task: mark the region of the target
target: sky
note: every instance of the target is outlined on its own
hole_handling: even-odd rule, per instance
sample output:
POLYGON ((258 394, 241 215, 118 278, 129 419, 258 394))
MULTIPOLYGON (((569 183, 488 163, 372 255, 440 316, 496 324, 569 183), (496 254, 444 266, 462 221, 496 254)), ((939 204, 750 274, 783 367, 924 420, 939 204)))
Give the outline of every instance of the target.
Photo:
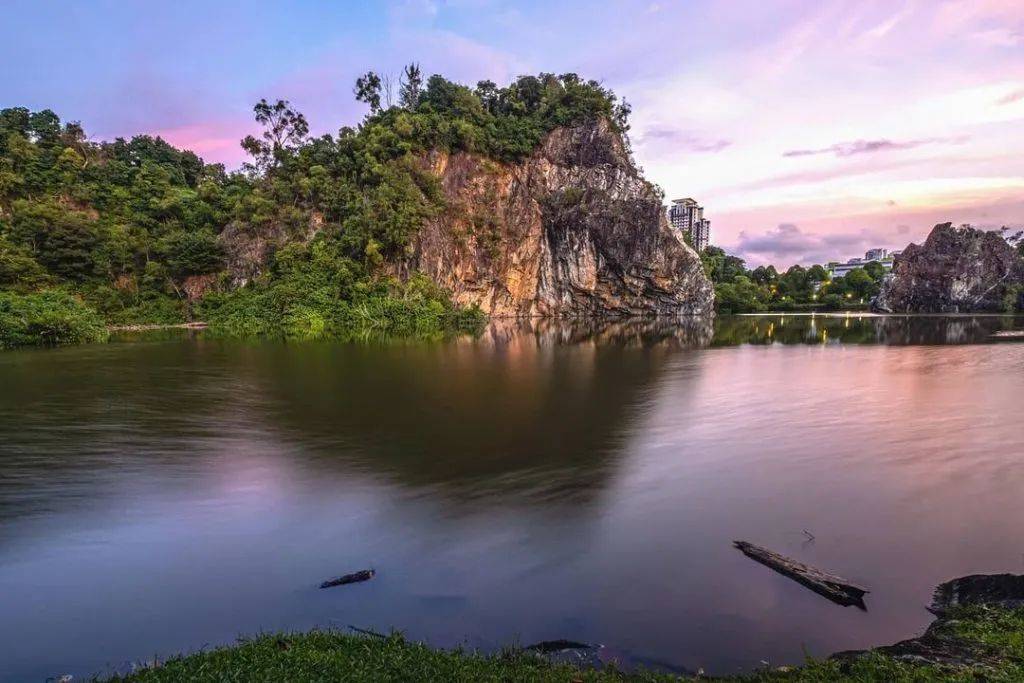
POLYGON ((751 265, 825 262, 859 256, 870 247, 898 248, 923 239, 937 222, 972 223, 983 227, 1024 226, 1024 0, 518 0, 451 0, 223 2, 4 0, 5 38, 0 43, 0 107, 52 108, 65 120, 80 120, 94 141, 142 133, 156 134, 211 161, 237 167, 245 157, 237 142, 255 129, 251 106, 262 97, 287 99, 306 115, 315 134, 360 121, 366 110, 351 94, 355 77, 369 69, 397 74, 403 64, 417 60, 425 70, 471 85, 484 78, 504 83, 523 73, 572 71, 604 83, 633 105, 631 138, 637 162, 669 198, 692 196, 700 201, 712 223, 712 242, 747 259, 751 265))

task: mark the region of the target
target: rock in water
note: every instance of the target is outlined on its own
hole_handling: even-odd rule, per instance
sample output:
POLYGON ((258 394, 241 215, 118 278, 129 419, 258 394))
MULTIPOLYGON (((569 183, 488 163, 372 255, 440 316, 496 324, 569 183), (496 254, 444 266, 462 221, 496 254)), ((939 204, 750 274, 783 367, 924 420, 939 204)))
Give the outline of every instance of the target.
POLYGON ((945 313, 999 311, 1009 306, 1020 306, 1024 283, 1024 263, 1018 251, 998 234, 967 227, 954 228, 950 223, 936 225, 923 245, 911 244, 895 261, 893 271, 886 279, 878 296, 872 304, 876 310, 893 313, 945 313))
POLYGON ((439 180, 448 208, 443 214, 429 220, 416 235, 407 258, 391 267, 396 276, 422 271, 453 294, 453 300, 462 305, 478 304, 487 314, 497 317, 572 317, 703 314, 713 310, 713 288, 703 270, 700 258, 667 223, 659 190, 643 178, 632 161, 621 135, 605 120, 552 131, 533 154, 519 163, 503 163, 474 154, 433 152, 422 161, 439 180))
MULTIPOLYGON (((1008 660, 1013 658, 1013 649, 987 645, 980 640, 961 636, 956 627, 956 614, 950 619, 949 610, 961 606, 978 605, 990 608, 1014 609, 1024 605, 1024 576, 1007 574, 966 576, 942 584, 936 588, 930 610, 939 617, 921 636, 868 651, 850 651, 837 653, 831 656, 844 669, 857 659, 881 654, 906 664, 948 667, 949 680, 989 680, 984 674, 986 669, 1004 668, 1008 660)), ((1009 631, 1006 636, 1017 635, 1009 631)))
POLYGON ((940 616, 953 608, 971 605, 986 605, 1012 609, 1024 607, 1024 575, 997 574, 995 575, 972 575, 959 578, 940 584, 935 590, 932 603, 928 610, 940 616))

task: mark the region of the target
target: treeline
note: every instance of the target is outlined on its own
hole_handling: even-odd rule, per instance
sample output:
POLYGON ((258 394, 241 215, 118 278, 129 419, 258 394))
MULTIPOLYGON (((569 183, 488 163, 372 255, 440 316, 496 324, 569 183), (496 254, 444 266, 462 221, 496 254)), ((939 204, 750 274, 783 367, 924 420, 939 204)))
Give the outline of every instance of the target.
POLYGON ((95 323, 175 323, 197 316, 230 333, 335 334, 355 326, 398 332, 428 332, 480 323, 480 312, 456 310, 444 293, 417 277, 405 285, 382 276, 384 262, 401 257, 424 220, 446 208, 435 178, 423 170, 417 156, 430 149, 471 151, 509 162, 529 154, 552 128, 604 117, 625 134, 630 107, 601 85, 573 74, 524 76, 502 88, 487 80, 469 88, 436 75, 424 80, 418 65, 408 66, 393 93, 389 80, 369 71, 356 82, 355 94, 370 110, 358 127, 343 127, 334 135, 310 136, 306 118, 286 101, 260 101, 253 110, 263 132, 241 141, 252 160, 235 173, 149 135, 98 143, 90 142, 79 122, 63 122, 50 110, 0 109, 0 345, 98 339, 95 323), (269 235, 276 246, 263 275, 237 288, 226 263, 226 238, 231 235, 269 235), (191 301, 186 285, 203 275, 206 297, 191 301))
POLYGON ((794 265, 781 274, 772 266, 760 266, 752 270, 747 269, 743 259, 727 254, 721 248, 708 246, 701 255, 705 270, 714 283, 717 311, 724 313, 739 313, 773 311, 824 310, 828 311, 865 308, 879 292, 887 270, 878 262, 869 262, 862 268, 856 268, 844 276, 833 278, 825 267, 818 265, 807 267, 794 265))

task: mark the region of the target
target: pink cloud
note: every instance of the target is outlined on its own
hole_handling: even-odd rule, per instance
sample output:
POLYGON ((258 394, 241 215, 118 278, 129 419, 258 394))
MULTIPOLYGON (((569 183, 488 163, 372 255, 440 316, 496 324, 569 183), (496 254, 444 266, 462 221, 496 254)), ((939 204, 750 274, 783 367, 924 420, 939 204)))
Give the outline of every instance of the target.
POLYGON ((1024 88, 1010 93, 996 101, 996 104, 1001 106, 1011 104, 1024 99, 1024 88))
POLYGON ((174 146, 192 151, 209 163, 222 163, 230 169, 237 168, 248 158, 240 146, 240 140, 246 135, 256 131, 256 126, 248 119, 239 118, 208 122, 202 122, 159 129, 151 133, 160 137, 174 146))
POLYGON ((876 213, 858 213, 854 211, 834 216, 822 217, 800 206, 782 206, 721 213, 712 219, 712 242, 746 259, 751 266, 771 264, 783 268, 798 263, 805 265, 845 259, 860 255, 863 250, 877 246, 900 249, 912 241, 922 241, 935 224, 946 222, 969 223, 990 229, 1005 225, 1015 229, 1024 228, 1024 199, 1016 196, 995 196, 987 201, 950 208, 921 207, 905 209, 897 205, 876 213), (790 221, 778 223, 778 216, 794 216, 790 221))

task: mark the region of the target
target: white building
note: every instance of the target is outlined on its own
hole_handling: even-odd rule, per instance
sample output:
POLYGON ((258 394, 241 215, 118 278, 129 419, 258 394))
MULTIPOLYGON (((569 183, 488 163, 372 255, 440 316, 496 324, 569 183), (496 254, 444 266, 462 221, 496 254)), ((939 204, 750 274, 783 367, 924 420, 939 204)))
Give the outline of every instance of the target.
POLYGON ((893 259, 896 254, 890 254, 888 250, 883 248, 875 248, 867 251, 864 258, 854 258, 844 263, 830 263, 829 266, 830 273, 832 278, 842 277, 846 275, 850 272, 858 268, 862 268, 872 262, 878 262, 888 271, 892 269, 893 265, 893 259))
POLYGON ((695 200, 691 198, 675 199, 668 212, 668 216, 670 224, 684 234, 689 236, 691 244, 698 253, 706 249, 710 242, 710 220, 704 218, 703 214, 704 208, 695 200))

